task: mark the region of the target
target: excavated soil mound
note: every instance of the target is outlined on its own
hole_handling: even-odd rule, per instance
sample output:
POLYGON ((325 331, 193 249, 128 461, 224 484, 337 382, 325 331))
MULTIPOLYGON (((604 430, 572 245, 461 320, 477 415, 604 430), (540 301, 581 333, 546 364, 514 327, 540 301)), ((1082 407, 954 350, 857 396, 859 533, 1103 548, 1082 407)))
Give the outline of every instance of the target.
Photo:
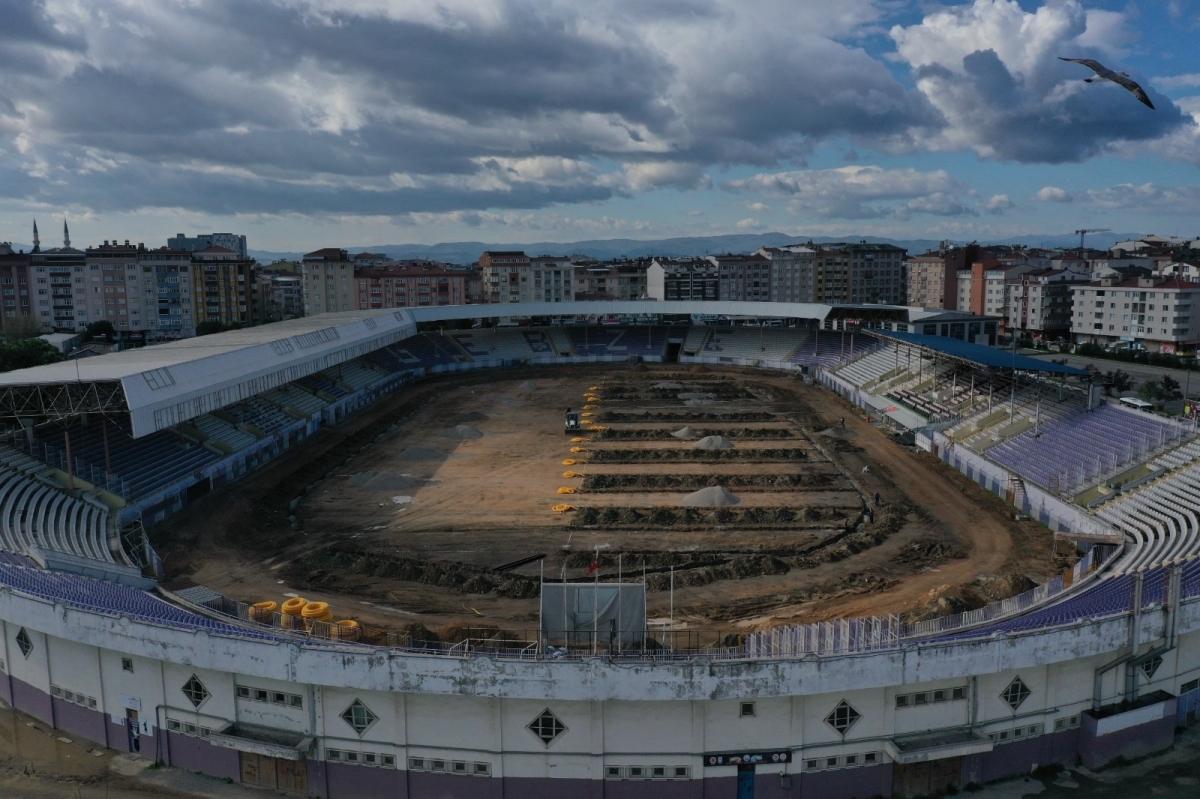
POLYGON ((426 481, 404 475, 381 471, 372 470, 355 474, 347 480, 348 485, 372 491, 393 491, 413 488, 423 485, 426 481))
POLYGON ((456 414, 455 418, 463 422, 487 420, 489 418, 487 414, 480 411, 463 411, 456 414))
POLYGON ((651 388, 665 390, 680 390, 683 388, 683 384, 672 381, 663 381, 652 384, 651 388))
POLYGON ((715 393, 707 392, 691 391, 689 392, 682 392, 677 395, 678 399, 688 401, 713 401, 716 397, 715 393))
POLYGON ((519 385, 519 389, 527 391, 532 390, 536 388, 536 384, 532 381, 526 380, 519 385))
POLYGON ((696 437, 697 435, 696 431, 691 426, 686 426, 678 430, 671 434, 678 439, 691 439, 696 437))
POLYGON ((733 449, 735 445, 729 439, 719 435, 709 435, 692 444, 694 448, 706 450, 720 450, 733 449))
POLYGON ((403 450, 397 458, 397 460, 406 461, 444 461, 449 457, 447 453, 428 447, 415 446, 403 450))
POLYGON ((844 427, 836 426, 827 429, 820 432, 820 435, 831 438, 840 439, 848 439, 857 437, 857 432, 844 427))
POLYGON ((711 372, 708 368, 704 366, 696 366, 689 371, 693 374, 705 374, 711 372))
POLYGON ((445 431, 441 435, 444 437, 456 439, 477 439, 483 437, 483 433, 475 428, 465 424, 460 424, 445 431))
POLYGON ((686 507, 722 507, 740 504, 740 498, 719 485, 705 488, 684 496, 680 501, 680 505, 686 507))

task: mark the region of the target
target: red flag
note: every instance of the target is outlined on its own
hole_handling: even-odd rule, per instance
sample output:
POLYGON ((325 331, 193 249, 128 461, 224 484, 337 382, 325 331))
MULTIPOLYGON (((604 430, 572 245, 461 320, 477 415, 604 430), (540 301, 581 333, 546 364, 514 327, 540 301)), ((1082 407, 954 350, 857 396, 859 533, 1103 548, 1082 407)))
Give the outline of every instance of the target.
POLYGON ((600 566, 598 556, 589 567, 587 571, 585 576, 590 576, 598 570, 600 566))

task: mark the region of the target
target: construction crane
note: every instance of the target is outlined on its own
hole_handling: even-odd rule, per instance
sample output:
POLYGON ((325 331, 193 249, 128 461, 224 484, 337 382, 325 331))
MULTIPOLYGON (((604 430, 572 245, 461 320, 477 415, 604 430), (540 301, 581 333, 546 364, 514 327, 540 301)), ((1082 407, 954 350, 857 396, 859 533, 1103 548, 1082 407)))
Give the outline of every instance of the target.
POLYGON ((1102 232, 1110 232, 1110 229, 1080 229, 1073 231, 1080 236, 1080 244, 1079 249, 1080 257, 1083 258, 1085 235, 1089 233, 1102 232))

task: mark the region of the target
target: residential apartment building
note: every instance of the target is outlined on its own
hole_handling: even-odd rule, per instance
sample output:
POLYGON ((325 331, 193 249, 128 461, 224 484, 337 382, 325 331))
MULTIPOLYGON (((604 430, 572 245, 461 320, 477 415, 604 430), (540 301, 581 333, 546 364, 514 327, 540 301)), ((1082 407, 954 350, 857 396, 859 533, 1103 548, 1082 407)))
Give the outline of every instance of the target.
POLYGON ((334 248, 325 248, 303 255, 301 263, 301 272, 303 292, 304 315, 314 315, 329 312, 351 310, 353 304, 357 304, 357 293, 354 281, 354 266, 345 250, 334 248))
POLYGON ((770 282, 771 261, 761 255, 727 255, 705 256, 711 262, 716 265, 719 282, 718 295, 722 301, 753 301, 766 302, 771 300, 770 282))
POLYGON ((647 293, 650 298, 656 300, 698 300, 713 301, 721 299, 719 269, 715 262, 706 258, 654 258, 647 270, 647 293))
POLYGON ((487 251, 480 256, 479 261, 483 302, 488 303, 507 303, 530 302, 532 293, 530 259, 524 252, 514 251, 487 251))
POLYGON ((808 303, 814 301, 815 291, 815 269, 817 250, 800 244, 781 247, 764 247, 759 249, 756 254, 770 260, 769 280, 770 286, 770 300, 777 302, 787 302, 808 303))
POLYGON ((1142 277, 1120 281, 1105 279, 1071 286, 1073 313, 1071 331, 1077 343, 1093 343, 1103 345, 1123 343, 1133 348, 1166 353, 1194 350, 1200 340, 1200 283, 1171 278, 1142 277))
POLYGON ((145 306, 138 247, 127 240, 124 244, 105 240, 101 246, 87 249, 85 253, 86 273, 86 302, 75 302, 76 320, 80 328, 89 323, 104 320, 111 322, 118 332, 140 332, 147 328, 150 306, 145 306))
POLYGON ((952 248, 945 243, 939 250, 908 258, 906 265, 907 306, 956 310, 959 296, 957 281, 959 272, 968 268, 970 264, 984 260, 982 250, 976 245, 952 248))
POLYGON ((192 254, 192 277, 193 317, 197 327, 205 323, 218 323, 225 326, 253 324, 255 317, 253 305, 254 261, 224 247, 213 246, 192 254))
POLYGON ((905 297, 905 250, 888 244, 871 244, 861 242, 854 244, 840 244, 824 245, 816 252, 814 273, 815 282, 813 295, 816 302, 837 303, 860 303, 903 304, 905 297))
POLYGON ((641 299, 647 296, 646 280, 650 259, 631 259, 618 261, 602 262, 590 261, 586 263, 573 262, 575 298, 631 300, 641 299))
POLYGON ((153 250, 139 249, 138 256, 140 271, 144 327, 148 340, 169 340, 195 336, 195 309, 193 300, 192 253, 178 249, 164 247, 153 250))
POLYGON ((554 302, 568 302, 574 299, 574 267, 569 258, 545 256, 530 258, 531 281, 529 291, 524 293, 529 296, 531 301, 554 302))
POLYGON ((88 322, 86 308, 87 304, 86 267, 85 252, 71 247, 68 227, 64 220, 63 247, 42 250, 36 235, 33 250, 30 254, 30 268, 33 274, 30 287, 31 301, 36 302, 34 308, 44 327, 50 327, 57 332, 71 332, 84 329, 88 322), (78 317, 76 311, 77 305, 80 310, 78 317))
POLYGON ((1072 284, 1088 282, 1088 277, 1064 270, 1041 269, 1023 273, 1006 286, 1008 294, 1006 324, 1014 333, 1028 335, 1038 339, 1068 337, 1072 326, 1072 284))
POLYGON ((303 288, 303 278, 297 273, 277 269, 273 267, 261 268, 255 272, 255 280, 258 318, 260 322, 275 322, 304 316, 303 288))
POLYGON ((354 274, 356 309, 398 308, 409 307, 457 305, 466 304, 466 289, 467 275, 460 271, 449 271, 435 264, 417 265, 412 263, 396 262, 356 269, 354 274))
MULTIPOLYGON (((30 280, 30 254, 14 250, 9 242, 0 242, 0 306, 3 310, 3 318, 4 322, 18 318, 32 318, 38 316, 32 304, 30 280)), ((44 329, 50 330, 53 325, 41 323, 44 329)))
POLYGON ((197 252, 215 246, 226 248, 236 253, 243 258, 248 257, 246 235, 227 233, 219 233, 199 234, 191 238, 182 233, 177 233, 174 237, 168 239, 167 244, 169 248, 191 252, 197 252))

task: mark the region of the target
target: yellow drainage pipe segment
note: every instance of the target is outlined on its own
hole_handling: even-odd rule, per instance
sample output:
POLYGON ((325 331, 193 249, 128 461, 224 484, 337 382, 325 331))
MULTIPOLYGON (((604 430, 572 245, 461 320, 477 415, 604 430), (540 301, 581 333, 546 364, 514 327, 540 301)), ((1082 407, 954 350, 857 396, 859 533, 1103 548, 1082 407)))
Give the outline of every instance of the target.
POLYGON ((589 439, 582 437, 572 437, 571 442, 576 444, 581 443, 587 442, 589 439))
POLYGON ((283 604, 280 611, 283 615, 295 616, 300 616, 304 608, 309 604, 307 599, 300 597, 296 597, 286 600, 283 604))
POLYGON ((568 504, 557 504, 551 509, 558 513, 567 513, 565 512, 576 510, 575 507, 568 504))
POLYGON ((568 458, 562 461, 562 465, 569 466, 575 465, 580 462, 574 459, 568 458))
POLYGON ((359 623, 353 620, 340 620, 335 623, 333 627, 334 638, 338 640, 358 641, 360 637, 361 631, 359 623))
POLYGON ((590 386, 588 391, 597 391, 599 390, 599 386, 590 386))
POLYGON ((261 601, 253 605, 251 611, 251 616, 253 620, 263 623, 270 623, 273 619, 273 615, 278 609, 278 603, 274 601, 261 601))
POLYGON ((572 471, 567 471, 563 473, 563 477, 568 478, 580 478, 585 476, 580 473, 572 471))
POLYGON ((585 448, 577 446, 572 446, 569 451, 574 454, 582 453, 586 453, 587 451, 585 448))
POLYGON ((577 493, 577 489, 573 487, 564 486, 557 489, 557 493, 561 495, 573 494, 577 493))
POLYGON ((308 621, 333 622, 333 615, 328 603, 320 601, 307 603, 301 612, 301 617, 308 621))

